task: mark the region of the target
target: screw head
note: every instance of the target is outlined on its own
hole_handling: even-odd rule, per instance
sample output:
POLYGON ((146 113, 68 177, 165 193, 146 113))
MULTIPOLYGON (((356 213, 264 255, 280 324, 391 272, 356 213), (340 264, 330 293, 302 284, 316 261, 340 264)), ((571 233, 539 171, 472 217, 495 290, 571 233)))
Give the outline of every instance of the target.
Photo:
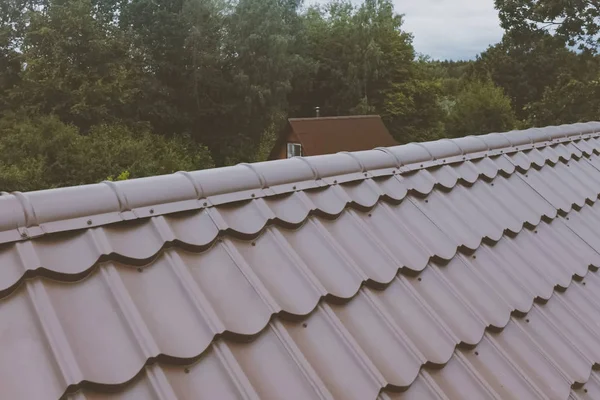
POLYGON ((305 329, 307 327, 307 323, 302 323, 302 325, 305 329))
POLYGON ((422 279, 421 277, 417 277, 419 278, 417 279, 419 282, 423 280, 422 279))
POLYGON ((186 367, 184 370, 184 371, 187 375, 188 373, 189 375, 190 369, 186 367))
POLYGON ((154 210, 152 209, 150 209, 149 212, 150 214, 154 214, 154 210))
POLYGON ((251 195, 252 198, 255 198, 255 194, 253 192, 251 195))
POLYGON ((87 220, 87 225, 92 225, 92 220, 87 220))
POLYGON ((143 268, 139 267, 138 266, 137 271, 141 273, 142 271, 143 273, 143 268))

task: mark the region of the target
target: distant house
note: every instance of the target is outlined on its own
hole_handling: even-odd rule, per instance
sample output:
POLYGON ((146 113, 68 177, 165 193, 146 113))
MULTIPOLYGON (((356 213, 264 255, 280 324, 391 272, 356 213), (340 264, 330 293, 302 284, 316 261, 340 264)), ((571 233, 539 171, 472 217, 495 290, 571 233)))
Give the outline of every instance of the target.
POLYGON ((283 159, 298 156, 310 156, 337 153, 343 151, 354 151, 369 150, 379 147, 387 147, 399 144, 393 138, 378 115, 365 115, 363 116, 321 117, 311 118, 290 118, 286 126, 282 131, 270 154, 269 159, 283 159))

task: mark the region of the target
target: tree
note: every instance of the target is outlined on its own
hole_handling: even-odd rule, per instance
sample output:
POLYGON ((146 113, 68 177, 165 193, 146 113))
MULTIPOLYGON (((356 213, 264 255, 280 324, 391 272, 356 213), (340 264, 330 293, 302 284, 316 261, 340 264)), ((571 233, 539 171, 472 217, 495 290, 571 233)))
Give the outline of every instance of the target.
POLYGON ((589 49, 597 52, 600 41, 599 31, 600 27, 600 3, 596 0, 495 0, 495 4, 499 12, 502 27, 508 31, 530 32, 541 31, 554 33, 570 46, 577 46, 581 49, 589 49))
POLYGON ((133 131, 122 125, 100 125, 92 127, 87 135, 81 135, 75 126, 62 123, 56 116, 43 116, 29 117, 25 115, 13 114, 0 119, 0 191, 22 191, 98 182, 110 176, 119 176, 126 170, 131 178, 175 172, 179 170, 193 170, 212 167, 213 164, 207 149, 182 138, 168 139, 143 130, 133 131))
POLYGON ((530 115, 529 123, 538 126, 557 125, 566 123, 585 122, 600 119, 600 78, 583 81, 576 78, 565 77, 561 79, 552 87, 547 88, 540 100, 530 105, 529 110, 530 115))
POLYGON ((381 111, 384 120, 390 131, 397 141, 401 143, 435 140, 445 136, 443 123, 444 114, 441 102, 443 80, 433 75, 428 59, 422 59, 409 66, 410 79, 392 83, 389 88, 385 90, 385 99, 381 111))
POLYGON ((26 67, 21 75, 23 81, 11 91, 11 101, 35 113, 54 113, 64 122, 74 124, 84 130, 95 124, 127 118, 126 109, 131 106, 137 91, 134 68, 128 55, 129 46, 125 35, 112 24, 111 17, 101 14, 97 5, 90 0, 50 0, 46 5, 31 12, 30 21, 23 39, 22 60, 26 67))
POLYGON ((452 137, 458 137, 467 135, 509 131, 515 127, 517 122, 512 108, 510 100, 499 87, 495 86, 491 81, 473 81, 466 84, 456 97, 454 105, 450 109, 446 126, 447 134, 452 137))
POLYGON ((583 73, 577 64, 583 61, 583 55, 579 56, 565 47, 561 40, 547 33, 533 32, 526 35, 520 35, 513 32, 506 33, 501 42, 490 47, 478 56, 471 74, 480 79, 490 78, 493 82, 504 90, 511 100, 518 118, 524 120, 528 118, 528 105, 541 99, 547 87, 554 85, 560 76, 583 73))

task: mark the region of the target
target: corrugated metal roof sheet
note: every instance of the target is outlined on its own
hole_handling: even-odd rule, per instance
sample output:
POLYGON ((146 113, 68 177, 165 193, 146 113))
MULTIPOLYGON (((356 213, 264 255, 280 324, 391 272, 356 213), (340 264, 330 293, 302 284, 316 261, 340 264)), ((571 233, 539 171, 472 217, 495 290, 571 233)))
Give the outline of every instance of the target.
POLYGON ((600 122, 411 145, 366 152, 281 161, 106 184, 0 196, 0 391, 6 399, 311 399, 534 399, 600 399, 600 204, 600 122))

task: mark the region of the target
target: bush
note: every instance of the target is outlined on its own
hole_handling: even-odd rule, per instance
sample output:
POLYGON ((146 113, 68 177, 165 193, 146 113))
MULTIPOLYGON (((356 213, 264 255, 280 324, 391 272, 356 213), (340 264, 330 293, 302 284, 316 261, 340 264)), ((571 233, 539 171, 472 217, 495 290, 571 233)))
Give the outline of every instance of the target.
POLYGON ((180 137, 171 139, 156 135, 144 130, 133 130, 123 125, 100 125, 92 127, 88 135, 83 135, 73 126, 62 123, 56 117, 48 116, 27 117, 14 115, 0 119, 0 191, 25 191, 98 182, 115 175, 119 179, 133 178, 170 173, 180 170, 193 170, 214 167, 212 159, 207 149, 191 141, 180 137))
POLYGON ((517 122, 510 100, 504 93, 502 89, 496 86, 490 81, 473 81, 466 84, 457 95, 454 102, 448 109, 449 113, 446 126, 447 136, 458 137, 474 134, 480 134, 494 132, 503 132, 511 130, 516 126, 517 122))

